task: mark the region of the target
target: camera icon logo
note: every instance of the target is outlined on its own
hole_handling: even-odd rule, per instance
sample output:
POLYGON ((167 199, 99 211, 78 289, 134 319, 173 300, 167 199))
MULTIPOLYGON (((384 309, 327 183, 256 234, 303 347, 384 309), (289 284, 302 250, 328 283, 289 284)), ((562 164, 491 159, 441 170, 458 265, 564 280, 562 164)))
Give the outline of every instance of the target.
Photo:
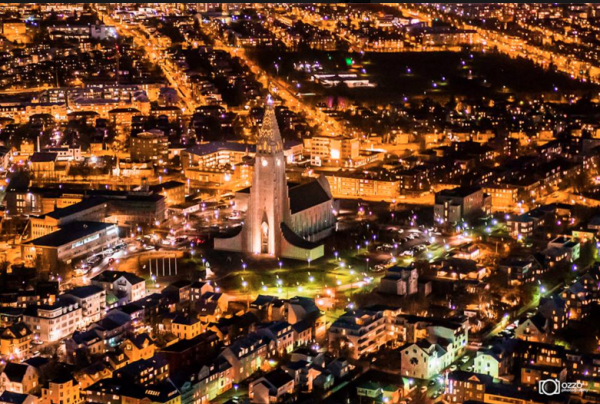
POLYGON ((546 380, 540 380, 538 383, 538 390, 540 394, 551 396, 552 395, 557 395, 561 393, 561 381, 554 379, 548 379, 546 380))

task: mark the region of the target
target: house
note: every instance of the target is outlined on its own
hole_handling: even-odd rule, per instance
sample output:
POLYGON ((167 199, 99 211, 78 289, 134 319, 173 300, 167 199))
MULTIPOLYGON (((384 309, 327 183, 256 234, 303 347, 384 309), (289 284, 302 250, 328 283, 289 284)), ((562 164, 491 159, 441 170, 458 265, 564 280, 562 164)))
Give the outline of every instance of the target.
POLYGON ((559 236, 549 242, 546 249, 542 253, 551 261, 558 262, 562 261, 573 262, 580 258, 580 243, 566 236, 559 236))
POLYGON ((489 213, 491 208, 491 199, 489 195, 483 193, 482 189, 478 187, 460 187, 458 188, 443 190, 435 194, 434 216, 434 220, 439 223, 457 223, 462 220, 467 219, 479 213, 489 213))
POLYGON ((191 288, 192 282, 185 280, 179 280, 170 284, 164 289, 162 293, 167 296, 170 296, 170 300, 179 303, 184 303, 190 301, 191 296, 191 288))
POLYGON ((401 296, 406 296, 418 293, 418 270, 415 268, 408 268, 395 266, 388 269, 386 276, 381 279, 379 289, 380 292, 386 294, 391 294, 401 296))
POLYGON ((440 345, 436 343, 432 343, 424 339, 414 343, 409 343, 400 348, 401 356, 401 375, 408 377, 423 379, 430 379, 437 376, 447 367, 451 364, 454 358, 440 345))
POLYGON ((466 243, 466 244, 459 246, 457 251, 453 253, 453 257, 461 259, 476 260, 480 255, 480 248, 476 244, 472 243, 466 243))
POLYGON ((107 294, 112 293, 118 297, 122 296, 126 297, 128 302, 133 302, 143 298, 146 294, 145 280, 130 272, 120 271, 105 271, 91 279, 91 284, 102 287, 106 292, 107 294))
POLYGON ((41 341, 48 342, 54 342, 73 334, 80 326, 82 322, 82 309, 77 302, 70 299, 59 299, 52 304, 30 305, 27 307, 23 315, 23 321, 34 333, 41 341))
POLYGON ((40 404, 63 404, 67 403, 72 404, 78 404, 82 402, 79 383, 69 374, 64 374, 48 382, 46 387, 42 388, 42 395, 40 400, 40 404))
POLYGON ((209 281, 196 281, 191 284, 190 289, 190 297, 192 301, 199 300, 201 296, 208 292, 215 292, 214 288, 209 281))
POLYGON ((548 321, 549 329, 555 332, 565 327, 569 320, 569 311, 570 313, 569 301, 558 295, 546 297, 541 298, 538 308, 538 312, 542 314, 548 321))
POLYGON ((65 345, 67 356, 67 360, 71 363, 75 364, 80 359, 86 359, 86 358, 104 354, 106 346, 104 340, 95 329, 88 331, 76 331, 71 337, 66 340, 65 345))
POLYGON ((130 362, 134 362, 143 359, 148 359, 154 356, 155 351, 156 347, 154 342, 147 333, 142 333, 130 338, 126 338, 121 345, 123 352, 128 358, 130 362))
POLYGON ((219 341, 217 335, 211 331, 207 331, 190 340, 181 340, 171 345, 164 347, 160 350, 160 354, 166 358, 173 373, 192 368, 199 363, 212 359, 216 350, 219 348, 219 341))
POLYGON ((272 355, 275 343, 268 338, 254 333, 253 333, 237 340, 223 350, 220 356, 227 360, 232 365, 233 371, 233 379, 235 383, 239 383, 252 375, 253 373, 262 368, 268 366, 268 360, 272 355))
POLYGON ((27 394, 16 393, 6 390, 0 395, 0 404, 38 404, 38 397, 34 395, 27 394))
POLYGON ((286 322, 282 321, 278 321, 276 322, 266 323, 257 327, 257 334, 266 336, 275 342, 275 349, 278 355, 283 355, 291 352, 295 346, 295 335, 293 326, 286 322))
POLYGON ((39 377, 38 373, 34 367, 25 363, 8 362, 0 376, 0 385, 4 389, 11 392, 23 394, 28 394, 34 391, 38 388, 39 381, 39 377))
POLYGON ((132 325, 132 321, 131 316, 118 310, 112 310, 101 320, 88 326, 89 331, 93 330, 95 332, 103 339, 106 346, 112 348, 119 346, 124 337, 130 332, 132 325))
POLYGON ((509 340, 491 347, 478 350, 474 359, 474 372, 490 376, 496 379, 498 379, 509 374, 512 366, 512 351, 514 347, 514 340, 509 340))
POLYGON ((106 292, 102 287, 95 285, 85 286, 76 288, 64 293, 63 296, 69 298, 78 303, 82 310, 83 321, 81 326, 85 326, 101 319, 105 315, 106 301, 106 292))
POLYGON ((514 256, 510 256, 499 261, 498 269, 507 276, 507 280, 510 285, 515 285, 535 281, 537 276, 545 272, 536 260, 532 256, 526 257, 514 256))
POLYGON ((477 401, 484 402, 485 390, 485 386, 493 384, 493 378, 488 375, 457 370, 449 373, 448 375, 447 392, 452 401, 453 402, 462 403, 470 401, 477 401))
POLYGON ((367 402, 382 403, 398 403, 403 396, 404 398, 404 391, 401 386, 391 385, 385 385, 375 382, 366 382, 356 386, 357 394, 360 398, 360 402, 365 398, 367 402))
POLYGON ((190 403, 195 401, 201 404, 205 404, 213 400, 233 387, 232 380, 232 367, 225 359, 220 358, 207 364, 203 364, 195 368, 194 371, 177 374, 171 379, 181 393, 181 399, 182 403, 190 403))
POLYGON ((546 341, 548 337, 549 323, 545 316, 539 312, 530 318, 528 318, 519 324, 515 331, 515 337, 526 341, 541 342, 546 341))
POLYGON ((149 359, 142 359, 138 361, 130 363, 114 372, 113 377, 126 383, 136 384, 144 386, 149 386, 160 382, 168 378, 170 372, 168 362, 161 356, 157 354, 149 359))
POLYGON ((387 330, 391 331, 391 318, 394 314, 393 311, 385 310, 377 310, 369 308, 354 310, 348 311, 339 317, 330 327, 328 331, 329 335, 330 348, 334 351, 347 352, 350 357, 358 359, 367 354, 378 350, 392 338, 387 330))
POLYGON ((565 365, 559 366, 534 364, 525 362, 521 365, 520 376, 521 384, 526 386, 537 387, 540 380, 546 380, 551 379, 558 380, 561 382, 565 382, 567 378, 567 368, 565 365))
POLYGON ((16 358, 25 358, 29 356, 31 339, 32 339, 32 331, 22 322, 17 322, 19 323, 12 324, 5 327, 0 327, 0 355, 8 357, 12 356, 16 358))
POLYGON ((177 315, 172 321, 171 326, 171 332, 181 340, 185 340, 192 339, 196 337, 202 333, 201 321, 197 318, 186 316, 181 315, 177 315))
POLYGON ((293 378, 284 371, 280 369, 277 369, 270 372, 250 383, 249 388, 249 396, 252 403, 263 404, 267 404, 281 402, 288 396, 292 394, 295 386, 293 378))
POLYGON ((249 310, 250 312, 254 313, 257 317, 263 321, 274 321, 283 319, 285 315, 283 311, 284 307, 285 307, 283 301, 276 296, 258 295, 254 301, 250 303, 249 310))
POLYGON ((306 393, 312 392, 315 386, 319 384, 319 379, 323 379, 323 385, 328 386, 333 385, 333 376, 327 371, 320 366, 314 363, 311 363, 305 360, 301 360, 297 361, 294 361, 280 367, 293 378, 297 390, 306 393))
POLYGON ((569 320, 581 320, 589 315, 593 301, 593 295, 591 291, 585 287, 581 281, 577 281, 566 289, 562 294, 562 296, 567 302, 568 307, 570 308, 568 315, 569 320))
POLYGON ((461 280, 482 280, 487 274, 486 269, 477 265, 475 261, 467 259, 454 258, 450 258, 442 261, 437 272, 437 277, 442 279, 461 280))
POLYGON ((283 302, 284 307, 280 310, 279 303, 275 302, 272 312, 276 313, 282 310, 285 316, 287 316, 287 322, 292 325, 304 320, 311 325, 314 338, 318 338, 324 335, 326 331, 325 320, 323 314, 316 304, 314 299, 306 297, 297 296, 283 302))

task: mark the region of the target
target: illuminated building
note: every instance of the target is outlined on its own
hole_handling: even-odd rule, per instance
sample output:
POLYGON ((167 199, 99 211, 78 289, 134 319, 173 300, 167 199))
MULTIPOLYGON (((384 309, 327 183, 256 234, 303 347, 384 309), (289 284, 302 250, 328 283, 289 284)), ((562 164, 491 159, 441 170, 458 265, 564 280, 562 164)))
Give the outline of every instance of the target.
POLYGON ((245 224, 239 228, 237 233, 227 238, 215 238, 215 249, 219 250, 243 252, 249 254, 267 254, 272 256, 308 260, 319 258, 324 255, 324 246, 317 242, 330 234, 335 223, 334 206, 327 181, 322 177, 318 180, 290 187, 286 180, 283 144, 272 105, 266 111, 256 149, 255 162, 252 187, 246 192, 239 192, 235 204, 247 206, 245 224))

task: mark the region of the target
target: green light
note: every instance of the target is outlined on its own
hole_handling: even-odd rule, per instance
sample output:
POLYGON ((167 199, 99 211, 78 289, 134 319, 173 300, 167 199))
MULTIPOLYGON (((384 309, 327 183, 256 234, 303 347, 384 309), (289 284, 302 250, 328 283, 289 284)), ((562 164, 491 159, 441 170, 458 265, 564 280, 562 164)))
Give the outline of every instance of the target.
POLYGON ((352 58, 346 58, 345 61, 348 66, 351 66, 354 62, 352 58))

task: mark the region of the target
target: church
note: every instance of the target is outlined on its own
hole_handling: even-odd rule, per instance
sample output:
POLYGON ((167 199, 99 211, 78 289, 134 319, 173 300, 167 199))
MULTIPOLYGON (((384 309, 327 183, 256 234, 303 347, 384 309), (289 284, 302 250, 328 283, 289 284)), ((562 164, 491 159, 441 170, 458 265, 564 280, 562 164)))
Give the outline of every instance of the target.
POLYGON ((324 246, 320 241, 331 234, 336 224, 336 216, 334 203, 328 182, 324 176, 303 184, 287 184, 283 143, 273 107, 270 102, 266 110, 256 147, 253 181, 251 187, 237 192, 235 197, 236 209, 246 212, 243 225, 237 229, 235 233, 214 239, 215 250, 238 252, 248 254, 305 260, 314 260, 324 255, 324 246))

